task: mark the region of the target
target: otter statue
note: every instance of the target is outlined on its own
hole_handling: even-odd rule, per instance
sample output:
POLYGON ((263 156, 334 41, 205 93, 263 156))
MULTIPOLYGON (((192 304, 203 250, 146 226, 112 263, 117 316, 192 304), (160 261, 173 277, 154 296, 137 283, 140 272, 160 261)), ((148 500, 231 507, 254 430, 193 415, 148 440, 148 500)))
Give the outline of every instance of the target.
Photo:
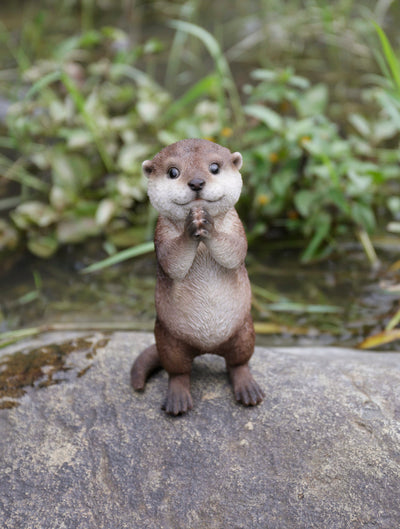
POLYGON ((151 203, 159 214, 154 238, 157 261, 155 342, 138 356, 131 369, 131 384, 136 391, 143 390, 148 376, 158 368, 163 367, 169 375, 168 392, 162 408, 170 415, 181 415, 193 407, 190 391, 190 375, 192 363, 196 356, 207 353, 213 353, 224 357, 236 400, 246 406, 258 405, 265 395, 250 372, 249 362, 254 350, 255 334, 251 313, 251 289, 244 262, 247 250, 247 240, 243 226, 234 207, 240 196, 242 185, 241 173, 242 157, 239 152, 232 153, 226 148, 204 139, 185 139, 163 148, 153 159, 143 162, 143 171, 148 179, 148 193, 151 203))

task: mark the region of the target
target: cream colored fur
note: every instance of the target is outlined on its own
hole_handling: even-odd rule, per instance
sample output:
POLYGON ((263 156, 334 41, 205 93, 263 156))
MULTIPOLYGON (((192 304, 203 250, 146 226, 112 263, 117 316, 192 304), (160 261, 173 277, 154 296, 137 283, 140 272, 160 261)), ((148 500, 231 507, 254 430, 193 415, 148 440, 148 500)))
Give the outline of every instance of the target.
POLYGON ((162 221, 162 242, 158 245, 157 254, 160 265, 165 274, 173 280, 172 284, 166 281, 158 281, 156 289, 156 306, 158 316, 168 329, 172 329, 175 335, 194 346, 208 351, 227 340, 240 326, 245 315, 249 313, 251 300, 250 286, 244 264, 247 246, 242 227, 235 210, 231 208, 216 224, 217 236, 204 242, 178 245, 177 241, 180 237, 180 230, 169 221, 162 221))
MULTIPOLYGON (((148 183, 148 194, 153 207, 162 215, 173 220, 185 220, 193 204, 195 197, 195 192, 188 187, 186 178, 170 179, 165 174, 165 178, 154 178, 150 177, 148 183)), ((222 173, 213 176, 210 172, 202 197, 203 203, 212 217, 223 213, 235 205, 240 196, 242 185, 242 179, 238 170, 234 167, 222 168, 222 173)), ((181 170, 183 174, 191 174, 191 162, 190 158, 185 162, 172 158, 166 161, 165 168, 176 167, 181 170)), ((213 158, 209 157, 210 161, 204 160, 202 164, 206 170, 212 162, 213 158)))

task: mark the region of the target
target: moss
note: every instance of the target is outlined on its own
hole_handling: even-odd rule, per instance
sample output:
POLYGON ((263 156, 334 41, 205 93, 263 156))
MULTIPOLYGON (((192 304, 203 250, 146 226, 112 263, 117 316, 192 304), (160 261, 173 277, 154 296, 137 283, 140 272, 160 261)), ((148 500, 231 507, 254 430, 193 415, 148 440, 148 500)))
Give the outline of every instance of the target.
MULTIPOLYGON (((74 368, 67 364, 68 356, 75 351, 85 354, 86 359, 92 360, 96 354, 99 347, 104 347, 109 339, 104 337, 94 342, 90 337, 82 337, 58 344, 54 343, 33 349, 27 352, 21 351, 3 357, 0 362, 0 409, 10 408, 18 406, 18 399, 24 395, 29 386, 38 389, 61 383, 64 379, 55 377, 57 373, 69 371, 74 368)), ((91 364, 80 370, 77 376, 82 376, 87 372, 91 364)))

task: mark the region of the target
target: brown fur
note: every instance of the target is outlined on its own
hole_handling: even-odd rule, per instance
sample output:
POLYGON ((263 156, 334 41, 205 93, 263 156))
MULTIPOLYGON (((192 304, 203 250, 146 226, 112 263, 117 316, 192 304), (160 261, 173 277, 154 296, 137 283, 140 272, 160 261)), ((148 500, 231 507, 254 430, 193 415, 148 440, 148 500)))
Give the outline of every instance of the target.
POLYGON ((153 205, 160 211, 155 234, 155 243, 158 266, 156 293, 157 320, 155 326, 156 344, 143 351, 131 369, 131 381, 135 390, 142 390, 151 372, 162 366, 169 374, 168 393, 163 407, 167 413, 174 415, 184 413, 193 407, 190 392, 190 374, 192 362, 196 356, 210 352, 224 356, 236 399, 244 405, 257 405, 265 395, 250 373, 248 363, 253 353, 255 337, 250 311, 251 303, 251 289, 244 261, 247 250, 247 243, 243 226, 233 206, 240 194, 241 184, 240 172, 241 156, 206 140, 183 140, 164 149, 150 161, 143 162, 144 171, 149 178, 149 195, 153 205), (170 179, 167 173, 171 167, 179 169, 179 177, 170 179), (219 164, 218 175, 211 172, 212 164, 219 164))

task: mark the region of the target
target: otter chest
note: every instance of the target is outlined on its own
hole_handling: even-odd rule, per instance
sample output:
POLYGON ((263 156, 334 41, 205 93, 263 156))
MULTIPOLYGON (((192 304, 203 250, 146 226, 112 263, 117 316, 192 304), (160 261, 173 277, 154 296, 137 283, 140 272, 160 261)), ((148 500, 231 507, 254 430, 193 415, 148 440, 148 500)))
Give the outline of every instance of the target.
POLYGON ((157 286, 158 293, 162 295, 155 298, 162 299, 162 303, 157 303, 157 312, 159 317, 163 322, 174 334, 195 346, 208 351, 227 340, 238 328, 250 310, 250 288, 246 270, 244 266, 238 269, 232 270, 224 268, 215 261, 204 245, 200 244, 191 268, 183 280, 174 280, 167 285, 162 282, 157 286))

